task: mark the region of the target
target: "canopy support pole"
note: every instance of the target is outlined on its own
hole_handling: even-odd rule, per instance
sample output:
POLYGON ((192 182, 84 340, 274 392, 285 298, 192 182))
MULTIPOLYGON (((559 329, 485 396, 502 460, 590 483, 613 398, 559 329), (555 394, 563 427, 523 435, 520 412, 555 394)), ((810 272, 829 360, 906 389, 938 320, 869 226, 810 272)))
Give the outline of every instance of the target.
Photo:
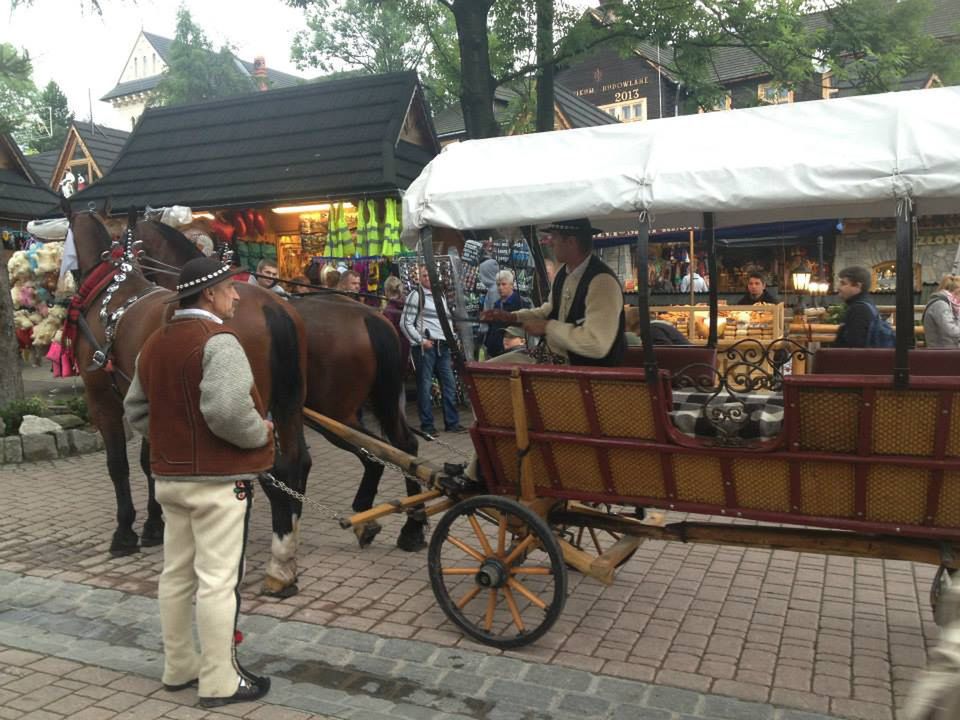
POLYGON ((657 363, 652 338, 649 304, 649 278, 648 271, 649 259, 648 254, 650 225, 648 213, 644 211, 639 214, 639 224, 637 242, 637 257, 636 261, 638 288, 637 298, 644 363, 645 376, 648 383, 655 384, 658 373, 657 363))
POLYGON ((528 227, 528 234, 527 243, 534 261, 535 274, 534 281, 532 285, 532 299, 535 307, 542 305, 547 299, 551 290, 546 268, 544 255, 540 244, 535 224, 528 227))
POLYGON ((713 212, 705 212, 702 217, 708 256, 709 292, 709 330, 707 347, 716 349, 718 334, 718 289, 717 285, 718 275, 716 253, 716 243, 713 212))
POLYGON ((456 340, 451 324, 446 312, 446 290, 441 282, 434 255, 432 233, 428 226, 420 230, 420 243, 428 274, 430 278, 431 288, 438 318, 445 340, 448 344, 455 367, 462 376, 465 371, 465 359, 456 340))
POLYGON ((914 209, 910 197, 904 197, 897 200, 896 231, 897 250, 896 255, 897 266, 896 295, 896 339, 894 373, 894 385, 898 388, 906 388, 909 384, 908 352, 915 344, 914 338, 913 283, 914 278, 913 245, 914 209))

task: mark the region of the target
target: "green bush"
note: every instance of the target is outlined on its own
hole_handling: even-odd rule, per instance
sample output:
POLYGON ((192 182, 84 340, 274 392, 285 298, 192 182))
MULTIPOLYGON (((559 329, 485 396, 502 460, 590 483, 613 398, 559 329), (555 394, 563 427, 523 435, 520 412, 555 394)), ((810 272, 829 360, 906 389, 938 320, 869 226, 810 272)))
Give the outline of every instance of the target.
POLYGON ((79 417, 85 422, 89 423, 90 421, 89 413, 86 401, 84 395, 75 395, 66 400, 65 405, 67 411, 79 417))
POLYGON ((7 435, 13 435, 17 434, 24 415, 36 415, 41 416, 46 413, 47 407, 44 401, 39 397, 33 397, 20 400, 12 401, 2 408, 0 408, 0 417, 4 422, 7 435))

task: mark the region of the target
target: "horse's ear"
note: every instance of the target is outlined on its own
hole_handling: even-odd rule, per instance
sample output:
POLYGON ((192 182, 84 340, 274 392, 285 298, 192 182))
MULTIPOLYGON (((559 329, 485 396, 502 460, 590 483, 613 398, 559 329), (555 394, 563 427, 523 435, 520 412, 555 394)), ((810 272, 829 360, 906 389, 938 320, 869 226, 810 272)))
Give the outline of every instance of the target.
POLYGON ((102 212, 102 217, 105 219, 109 217, 111 213, 112 207, 112 198, 109 196, 105 198, 103 207, 102 212))
POLYGON ((72 212, 70 203, 69 198, 61 196, 60 199, 60 208, 64 214, 68 219, 72 217, 72 212))

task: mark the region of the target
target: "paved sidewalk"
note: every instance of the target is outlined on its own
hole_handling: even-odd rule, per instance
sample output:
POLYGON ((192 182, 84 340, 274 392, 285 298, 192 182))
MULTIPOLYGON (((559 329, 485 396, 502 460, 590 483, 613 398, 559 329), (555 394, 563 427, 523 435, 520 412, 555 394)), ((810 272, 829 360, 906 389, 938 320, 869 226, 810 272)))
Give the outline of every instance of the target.
MULTIPOLYGON (((317 632, 353 631, 383 640, 521 662, 558 673, 570 670, 588 673, 591 679, 635 683, 645 688, 691 691, 702 703, 714 696, 736 698, 773 713, 773 707, 860 720, 892 720, 937 633, 926 600, 934 568, 902 562, 651 541, 644 543, 619 572, 611 587, 571 572, 567 604, 554 628, 534 645, 504 653, 471 642, 446 620, 436 603, 427 578, 425 553, 406 554, 393 546, 402 521, 391 517, 371 548, 359 550, 352 535, 309 507, 305 511, 299 555, 300 594, 283 601, 257 595, 270 547, 269 506, 258 493, 250 536, 248 574, 242 593, 242 611, 253 621, 268 620, 317 632)), ((65 582, 71 587, 117 591, 123 599, 152 602, 163 555, 158 547, 131 557, 112 559, 107 554, 116 505, 102 453, 32 465, 0 467, 0 571, 65 582)), ((361 472, 359 462, 310 432, 307 437, 314 463, 308 494, 337 510, 348 511, 361 472)), ((424 443, 423 456, 454 461, 470 450, 468 437, 440 434, 447 447, 424 443)), ((138 529, 145 515, 145 486, 136 461, 139 443, 129 444, 138 529)), ((385 501, 403 494, 401 477, 389 471, 382 482, 380 498, 385 501)), ((488 701, 486 686, 471 701, 488 701)), ((266 652, 252 641, 244 650, 266 652)), ((20 647, 5 635, 0 642, 20 647)))
POLYGON ((159 684, 162 662, 156 601, 111 590, 0 571, 0 647, 13 648, 0 652, 0 717, 46 720, 63 717, 82 720, 224 717, 229 716, 274 720, 326 717, 384 720, 388 718, 471 720, 570 720, 587 717, 614 720, 825 720, 825 716, 604 676, 582 671, 408 640, 385 638, 366 633, 261 616, 244 616, 239 623, 246 637, 239 650, 242 661, 253 670, 272 676, 273 686, 266 702, 237 705, 215 713, 193 708, 195 689, 169 694, 159 684))

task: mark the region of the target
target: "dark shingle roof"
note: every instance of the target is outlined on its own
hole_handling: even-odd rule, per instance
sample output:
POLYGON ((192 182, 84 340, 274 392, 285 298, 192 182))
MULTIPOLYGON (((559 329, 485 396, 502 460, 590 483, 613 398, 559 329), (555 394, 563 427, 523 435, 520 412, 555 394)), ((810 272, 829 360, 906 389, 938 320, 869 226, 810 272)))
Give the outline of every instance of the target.
POLYGON ((146 110, 108 175, 74 197, 81 202, 111 197, 115 207, 182 204, 197 207, 245 206, 283 201, 296 202, 349 194, 387 192, 406 187, 435 153, 436 147, 426 150, 397 140, 412 100, 422 102, 422 91, 414 71, 344 79, 246 95, 198 104, 146 110))
POLYGON ((130 134, 126 131, 109 128, 87 122, 76 122, 75 125, 80 136, 102 172, 106 174, 111 168, 130 134))
POLYGON ((596 106, 578 97, 561 85, 555 84, 554 88, 555 104, 560 110, 573 128, 579 128, 590 127, 608 124, 615 124, 619 122, 616 118, 601 110, 596 106))
POLYGON ((59 199, 52 191, 45 187, 28 164, 13 139, 7 134, 0 134, 0 152, 6 151, 14 159, 14 168, 0 169, 0 215, 7 217, 29 219, 49 215, 59 199))
POLYGON ((53 172, 59 158, 61 150, 55 149, 31 155, 24 156, 28 163, 40 182, 48 187, 51 185, 53 172))
MULTIPOLYGON (((105 101, 131 94, 152 90, 160 81, 162 74, 152 76, 130 81, 119 83, 100 99, 105 101)), ((272 90, 294 86, 304 82, 303 78, 272 69, 268 65, 267 72, 267 80, 272 90)), ((152 45, 163 60, 169 66, 172 41, 174 40, 143 31, 143 35, 152 45)), ((236 58, 238 64, 249 76, 253 76, 254 63, 236 58)))

